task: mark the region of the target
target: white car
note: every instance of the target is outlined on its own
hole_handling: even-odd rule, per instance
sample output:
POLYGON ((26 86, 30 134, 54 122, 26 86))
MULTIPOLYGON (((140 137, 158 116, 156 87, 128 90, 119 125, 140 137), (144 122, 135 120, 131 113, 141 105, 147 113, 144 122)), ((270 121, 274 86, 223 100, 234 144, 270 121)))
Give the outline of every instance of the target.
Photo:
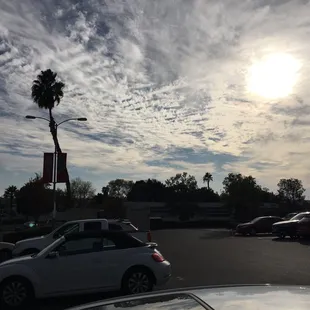
POLYGON ((169 262, 165 260, 154 244, 147 244, 124 232, 115 232, 107 231, 73 233, 62 237, 37 254, 12 259, 0 264, 0 299, 2 306, 11 307, 18 307, 26 305, 31 299, 58 296, 121 290, 125 293, 138 293, 151 291, 155 285, 163 285, 168 281, 171 275, 171 267, 169 262))
POLYGON ((7 243, 8 244, 2 246, 1 242, 0 247, 3 246, 0 250, 0 263, 5 258, 9 258, 9 254, 14 257, 22 256, 31 254, 38 253, 46 247, 65 234, 86 231, 98 231, 102 230, 125 231, 129 233, 138 239, 144 242, 151 242, 151 236, 149 231, 140 231, 127 220, 118 220, 96 219, 87 219, 81 220, 71 221, 67 222, 50 233, 46 235, 22 240, 17 242, 15 245, 7 243), (3 256, 5 257, 1 258, 3 256))

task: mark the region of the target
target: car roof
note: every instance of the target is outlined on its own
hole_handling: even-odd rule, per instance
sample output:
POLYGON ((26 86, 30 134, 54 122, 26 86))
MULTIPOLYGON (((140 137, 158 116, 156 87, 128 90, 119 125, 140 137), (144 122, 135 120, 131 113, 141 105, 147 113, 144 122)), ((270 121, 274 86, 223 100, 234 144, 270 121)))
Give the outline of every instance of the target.
POLYGON ((77 223, 92 222, 96 222, 107 221, 109 223, 126 223, 130 224, 131 222, 129 220, 125 219, 115 219, 95 218, 92 218, 88 219, 74 220, 66 222, 67 223, 77 223))
POLYGON ((119 238, 133 238, 133 237, 124 231, 119 231, 103 230, 100 230, 96 231, 85 231, 70 233, 66 235, 65 234, 65 239, 68 240, 73 240, 85 238, 107 237, 114 237, 112 236, 119 238))

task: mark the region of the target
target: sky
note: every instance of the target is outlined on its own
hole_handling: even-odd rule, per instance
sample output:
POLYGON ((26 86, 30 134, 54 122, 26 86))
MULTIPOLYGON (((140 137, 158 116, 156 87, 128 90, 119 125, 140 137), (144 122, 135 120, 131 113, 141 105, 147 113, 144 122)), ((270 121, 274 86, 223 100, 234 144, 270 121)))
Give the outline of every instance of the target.
POLYGON ((53 143, 47 123, 43 120, 27 120, 24 115, 48 117, 48 111, 39 109, 31 100, 31 83, 41 71, 49 68, 58 73, 58 77, 66 84, 62 101, 53 111, 58 122, 68 118, 87 117, 87 122, 68 121, 59 127, 58 136, 63 151, 68 153, 68 167, 70 176, 92 181, 98 192, 109 180, 120 178, 136 180, 154 178, 162 181, 175 174, 185 171, 196 176, 200 186, 205 171, 213 174, 212 188, 221 191, 223 179, 230 171, 254 176, 261 185, 276 191, 279 178, 300 178, 307 190, 310 186, 310 143, 309 62, 310 2, 305 0, 157 0, 84 0, 0 0, 0 191, 12 184, 19 187, 43 167, 43 153, 53 151, 53 143))

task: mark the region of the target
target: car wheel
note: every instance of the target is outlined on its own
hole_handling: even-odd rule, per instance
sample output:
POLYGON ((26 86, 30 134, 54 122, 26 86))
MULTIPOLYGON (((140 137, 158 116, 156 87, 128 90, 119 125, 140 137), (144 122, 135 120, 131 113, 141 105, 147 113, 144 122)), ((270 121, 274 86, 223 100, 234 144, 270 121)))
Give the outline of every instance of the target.
POLYGON ((283 232, 280 232, 278 236, 280 239, 284 239, 286 236, 287 235, 283 232))
POLYGON ((30 248, 31 249, 27 249, 22 252, 21 252, 20 256, 25 256, 33 254, 36 254, 40 252, 38 249, 30 248))
POLYGON ((21 277, 11 277, 3 282, 0 287, 0 298, 3 308, 13 309, 22 308, 30 303, 34 296, 32 286, 29 281, 21 277))
POLYGON ((250 232, 251 235, 254 236, 256 235, 256 229, 254 228, 252 228, 250 232))
POLYGON ((12 253, 11 251, 7 249, 4 249, 0 251, 0 263, 5 261, 11 258, 12 258, 12 253))
POLYGON ((125 275, 122 282, 122 290, 127 294, 134 294, 148 292, 152 290, 155 283, 154 278, 154 277, 151 272, 147 269, 142 267, 138 267, 136 268, 130 269, 125 275))

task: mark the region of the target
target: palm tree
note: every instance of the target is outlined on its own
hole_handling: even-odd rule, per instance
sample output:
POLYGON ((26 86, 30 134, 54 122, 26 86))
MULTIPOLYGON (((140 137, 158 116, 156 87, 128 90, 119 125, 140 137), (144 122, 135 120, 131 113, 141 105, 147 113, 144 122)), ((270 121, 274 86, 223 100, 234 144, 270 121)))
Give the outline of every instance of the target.
MULTIPOLYGON (((50 130, 57 153, 62 153, 58 139, 57 134, 57 125, 53 117, 52 110, 55 106, 59 104, 64 95, 63 90, 66 85, 62 82, 57 80, 57 73, 55 73, 50 69, 41 72, 33 82, 32 89, 32 94, 31 94, 33 101, 37 104, 39 108, 46 109, 49 111, 49 117, 50 121, 49 126, 50 126, 50 130)), ((71 198, 71 189, 68 171, 66 168, 67 179, 66 186, 67 190, 67 194, 70 202, 71 198)))
POLYGON ((210 189, 210 186, 209 185, 212 180, 213 182, 213 177, 211 173, 207 172, 203 177, 203 183, 207 183, 207 188, 210 189))
POLYGON ((16 197, 16 195, 18 191, 16 186, 12 185, 7 188, 6 188, 3 196, 5 199, 9 199, 10 201, 10 215, 12 212, 13 206, 13 202, 16 197))

